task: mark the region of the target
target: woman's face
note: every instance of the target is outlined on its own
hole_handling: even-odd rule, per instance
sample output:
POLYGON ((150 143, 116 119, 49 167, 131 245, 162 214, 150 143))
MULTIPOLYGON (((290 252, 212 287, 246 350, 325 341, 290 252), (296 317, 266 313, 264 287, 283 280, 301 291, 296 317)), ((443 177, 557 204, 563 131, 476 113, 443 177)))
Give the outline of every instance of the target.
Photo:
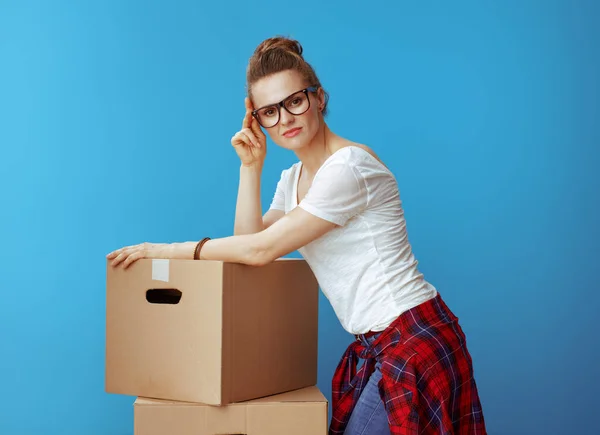
POLYGON ((308 86, 301 74, 294 70, 287 70, 264 78, 256 82, 252 87, 252 101, 254 109, 259 109, 258 115, 264 125, 269 125, 274 123, 278 120, 277 124, 272 127, 262 127, 276 144, 286 149, 295 150, 303 147, 310 143, 319 129, 322 119, 319 106, 323 104, 323 91, 302 93, 297 93, 308 86), (292 113, 277 104, 286 99, 284 104, 292 113), (300 114, 293 114, 305 111, 300 114))

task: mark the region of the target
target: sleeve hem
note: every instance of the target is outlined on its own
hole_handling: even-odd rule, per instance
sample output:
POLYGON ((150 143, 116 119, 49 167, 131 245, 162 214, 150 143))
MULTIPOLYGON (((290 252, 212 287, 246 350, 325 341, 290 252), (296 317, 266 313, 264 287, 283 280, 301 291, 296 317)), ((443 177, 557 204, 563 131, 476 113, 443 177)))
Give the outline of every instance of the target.
POLYGON ((322 211, 319 209, 309 204, 301 202, 298 206, 310 213, 320 218, 331 222, 341 226, 345 224, 348 219, 342 216, 334 216, 322 211))

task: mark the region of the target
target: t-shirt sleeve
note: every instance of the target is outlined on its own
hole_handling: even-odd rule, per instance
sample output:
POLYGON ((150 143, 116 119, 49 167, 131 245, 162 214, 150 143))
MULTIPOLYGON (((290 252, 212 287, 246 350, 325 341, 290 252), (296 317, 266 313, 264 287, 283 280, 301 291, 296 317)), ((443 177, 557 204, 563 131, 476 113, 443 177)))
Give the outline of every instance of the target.
POLYGON ((287 179, 287 172, 285 169, 281 174, 279 181, 277 182, 276 189, 269 208, 270 209, 285 211, 285 190, 284 186, 287 179))
POLYGON ((322 167, 313 180, 312 184, 299 206, 308 212, 316 216, 342 226, 351 218, 360 213, 366 208, 368 201, 368 193, 364 178, 352 164, 345 161, 339 160, 322 167))

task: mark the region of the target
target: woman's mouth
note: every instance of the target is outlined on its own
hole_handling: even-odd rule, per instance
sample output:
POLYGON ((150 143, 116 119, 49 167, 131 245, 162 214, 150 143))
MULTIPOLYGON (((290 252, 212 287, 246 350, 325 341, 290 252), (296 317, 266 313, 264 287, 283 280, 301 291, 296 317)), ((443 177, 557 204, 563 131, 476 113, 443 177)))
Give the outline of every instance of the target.
POLYGON ((286 138, 290 138, 294 137, 301 132, 301 127, 297 127, 299 128, 294 128, 287 131, 282 135, 286 137, 286 138))

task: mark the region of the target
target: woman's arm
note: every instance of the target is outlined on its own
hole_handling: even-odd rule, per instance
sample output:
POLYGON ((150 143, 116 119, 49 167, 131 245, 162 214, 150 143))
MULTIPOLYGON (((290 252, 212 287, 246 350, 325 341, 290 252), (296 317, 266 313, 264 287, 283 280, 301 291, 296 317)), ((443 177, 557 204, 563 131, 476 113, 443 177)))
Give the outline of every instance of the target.
MULTIPOLYGON (((257 233, 231 236, 207 241, 203 246, 200 253, 200 260, 213 260, 259 266, 267 264, 300 248, 322 236, 336 227, 336 224, 312 215, 300 207, 296 208, 279 219, 267 228, 257 233)), ((122 263, 123 267, 127 268, 136 260, 145 258, 193 259, 194 252, 197 242, 188 242, 165 244, 156 244, 146 243, 122 248, 107 255, 113 267, 122 263)))
POLYGON ((258 266, 267 264, 298 249, 319 238, 336 227, 336 224, 317 217, 298 207, 296 208, 259 233, 211 240, 205 243, 200 253, 200 259, 207 260, 218 260, 230 262, 236 262, 258 266))
POLYGON ((240 168, 240 174, 238 192, 235 215, 234 231, 234 235, 252 234, 264 230, 264 225, 262 215, 262 210, 260 196, 262 164, 256 164, 252 166, 247 166, 242 164, 240 168))
MULTIPOLYGON (((365 179, 354 167, 346 162, 347 154, 338 155, 338 160, 330 162, 321 171, 299 206, 282 216, 267 228, 253 234, 236 235, 207 241, 203 246, 200 253, 200 259, 240 263, 259 266, 266 264, 280 257, 288 254, 312 242, 338 226, 343 226, 348 220, 367 209, 369 195, 365 179)), ((183 258, 192 259, 197 242, 188 242, 165 245, 156 245, 144 244, 116 251, 108 255, 115 265, 124 262, 125 268, 138 258, 183 258)), ((202 234, 209 238, 211 234, 202 234)))
POLYGON ((234 231, 234 235, 241 235, 257 233, 269 227, 275 222, 285 215, 284 211, 277 209, 270 209, 262 216, 262 208, 260 198, 260 187, 261 169, 259 168, 241 166, 240 171, 240 178, 236 208, 234 231))
POLYGON ((263 221, 260 197, 261 178, 266 152, 266 137, 255 119, 250 115, 253 108, 250 101, 247 97, 245 101, 246 112, 242 124, 242 129, 232 137, 231 142, 241 161, 234 227, 234 235, 250 234, 258 232, 265 228, 263 221))

